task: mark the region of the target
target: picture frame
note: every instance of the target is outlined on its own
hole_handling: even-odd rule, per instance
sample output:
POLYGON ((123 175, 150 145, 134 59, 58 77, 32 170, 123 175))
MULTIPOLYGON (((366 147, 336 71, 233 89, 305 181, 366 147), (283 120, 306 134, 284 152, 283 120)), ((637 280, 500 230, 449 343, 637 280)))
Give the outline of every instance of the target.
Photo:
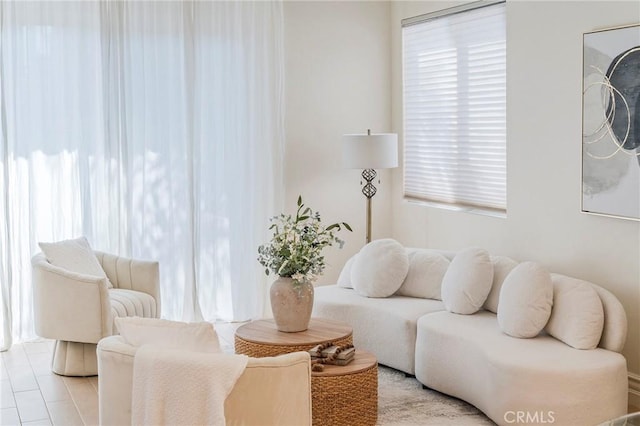
POLYGON ((582 212, 640 221, 640 24, 631 25, 583 33, 583 88, 582 147, 582 212))

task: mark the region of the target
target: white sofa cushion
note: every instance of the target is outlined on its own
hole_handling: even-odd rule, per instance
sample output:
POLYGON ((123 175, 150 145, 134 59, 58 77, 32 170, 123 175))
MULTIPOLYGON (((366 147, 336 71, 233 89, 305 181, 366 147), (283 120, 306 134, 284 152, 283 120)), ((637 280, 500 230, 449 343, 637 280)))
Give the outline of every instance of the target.
POLYGON ((81 274, 95 276, 106 279, 108 288, 113 288, 112 284, 109 280, 106 274, 89 244, 86 238, 83 237, 55 242, 40 242, 38 243, 48 262, 65 270, 81 274))
POLYGON ((344 288, 353 288, 351 277, 351 272, 353 264, 357 255, 356 253, 355 255, 348 259, 342 269, 337 281, 337 286, 344 288))
POLYGON ((165 349, 173 349, 198 352, 219 353, 221 350, 217 334, 212 324, 206 322, 188 323, 150 318, 128 317, 115 319, 115 323, 120 334, 128 344, 138 347, 147 344, 159 346, 165 349))
POLYGON ((493 264, 494 270, 493 282, 492 285, 491 290, 484 304, 483 308, 494 313, 497 313, 499 302, 499 297, 502 286, 505 279, 508 275, 518 264, 516 261, 508 257, 502 256, 491 256, 491 260, 493 264))
POLYGON ((409 264, 409 269, 406 278, 396 293, 397 295, 438 300, 442 300, 441 291, 442 280, 449 266, 450 262, 446 257, 436 251, 423 249, 424 250, 413 250, 408 252, 409 264))
POLYGON ((553 307, 550 318, 545 330, 552 336, 577 349, 593 349, 597 347, 602 335, 604 323, 604 313, 602 303, 598 294, 590 283, 569 277, 553 274, 552 278, 553 284, 553 307))
POLYGON ((514 268, 505 279, 500 294, 500 300, 497 315, 498 322, 503 332, 511 336, 521 338, 529 338, 537 336, 543 329, 548 322, 553 302, 553 286, 549 273, 538 264, 534 262, 523 262, 514 268))
POLYGON ((442 285, 442 300, 447 310, 454 313, 463 314, 472 314, 478 311, 482 306, 490 292, 493 278, 493 266, 487 251, 477 248, 471 248, 460 251, 453 259, 443 278, 442 285))
POLYGON ((409 261, 405 248, 399 243, 392 239, 379 239, 371 242, 362 248, 358 254, 351 268, 351 280, 354 288, 358 294, 368 297, 383 298, 390 296, 396 292, 406 277, 409 267, 409 261))
POLYGON ((628 324, 625 309, 616 296, 607 290, 597 285, 592 284, 599 296, 602 303, 605 318, 602 335, 598 347, 617 352, 622 352, 627 338, 628 324))

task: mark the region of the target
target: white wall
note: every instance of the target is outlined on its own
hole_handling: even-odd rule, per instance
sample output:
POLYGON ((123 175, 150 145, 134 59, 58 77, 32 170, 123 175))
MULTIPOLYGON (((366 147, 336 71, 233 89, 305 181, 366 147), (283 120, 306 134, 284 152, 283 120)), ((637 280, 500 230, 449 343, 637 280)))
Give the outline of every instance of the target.
MULTIPOLYGON (((491 253, 507 255, 520 260, 534 260, 542 263, 547 269, 595 282, 612 291, 625 305, 629 323, 628 341, 624 351, 630 372, 640 374, 640 222, 586 215, 580 212, 581 148, 582 33, 597 29, 635 23, 640 16, 640 2, 558 2, 514 1, 507 2, 507 64, 508 210, 506 219, 444 210, 408 203, 402 200, 402 170, 393 171, 392 235, 405 245, 457 250, 469 246, 485 246, 491 253)), ((454 5, 443 2, 394 2, 392 6, 392 131, 402 133, 401 47, 400 20, 454 5)))
MULTIPOLYGON (((612 291, 624 304, 630 325, 625 353, 631 373, 640 374, 640 223, 580 214, 582 34, 587 31, 637 22, 640 14, 640 2, 545 2, 508 0, 508 213, 506 219, 450 211, 406 203, 402 198, 402 169, 383 174, 379 192, 374 199, 374 238, 392 236, 406 245, 454 250, 474 245, 521 260, 537 260, 550 270, 593 281, 612 291)), ((449 7, 461 2, 365 2, 289 1, 284 3, 286 62, 286 204, 292 211, 299 193, 311 207, 320 210, 325 221, 348 221, 355 229, 343 250, 327 249, 328 268, 320 284, 334 282, 344 261, 364 244, 365 199, 360 193, 359 171, 341 169, 340 137, 343 133, 390 130, 399 133, 402 142, 402 108, 400 19, 449 7)))
MULTIPOLYGON (((285 28, 286 117, 285 122, 286 133, 285 206, 288 211, 293 211, 299 193, 308 205, 321 213, 325 224, 345 221, 354 228, 353 234, 346 232, 339 234, 347 241, 343 251, 335 247, 326 249, 327 269, 318 284, 335 283, 344 261, 364 245, 365 235, 365 198, 360 191, 360 170, 342 169, 341 136, 347 133, 365 133, 369 127, 374 133, 390 131, 391 106, 390 93, 390 3, 384 2, 285 1, 284 6, 285 28)), ((390 208, 391 183, 386 172, 382 174, 382 182, 373 204, 373 238, 389 236, 391 227, 390 208)))

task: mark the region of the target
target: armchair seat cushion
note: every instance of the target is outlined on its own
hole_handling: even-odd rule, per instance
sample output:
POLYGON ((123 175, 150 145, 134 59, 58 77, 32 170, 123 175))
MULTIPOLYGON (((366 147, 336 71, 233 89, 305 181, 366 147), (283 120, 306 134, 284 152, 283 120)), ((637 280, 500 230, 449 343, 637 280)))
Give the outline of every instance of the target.
MULTIPOLYGON (((116 317, 132 317, 134 316, 148 318, 153 318, 157 317, 156 312, 157 308, 155 299, 150 295, 146 293, 133 290, 119 289, 113 289, 109 290, 109 294, 111 305, 112 316, 115 320, 116 317)), ((114 330, 118 330, 116 328, 114 322, 114 330)))

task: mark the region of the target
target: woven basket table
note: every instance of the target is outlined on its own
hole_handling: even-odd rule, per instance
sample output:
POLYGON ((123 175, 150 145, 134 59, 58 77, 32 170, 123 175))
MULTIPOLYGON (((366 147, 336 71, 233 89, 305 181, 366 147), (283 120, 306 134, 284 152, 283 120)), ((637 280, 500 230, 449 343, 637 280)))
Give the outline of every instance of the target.
POLYGON ((291 333, 278 331, 275 324, 274 320, 270 319, 253 321, 238 328, 235 333, 235 352, 253 357, 263 357, 274 356, 299 351, 307 351, 318 344, 331 341, 338 345, 352 344, 352 329, 348 324, 338 321, 321 318, 312 318, 307 331, 291 333))
POLYGON ((325 365, 323 372, 312 372, 312 417, 314 426, 345 425, 375 425, 377 421, 378 405, 378 377, 377 360, 373 354, 363 351, 357 350, 353 361, 345 366, 325 365))

